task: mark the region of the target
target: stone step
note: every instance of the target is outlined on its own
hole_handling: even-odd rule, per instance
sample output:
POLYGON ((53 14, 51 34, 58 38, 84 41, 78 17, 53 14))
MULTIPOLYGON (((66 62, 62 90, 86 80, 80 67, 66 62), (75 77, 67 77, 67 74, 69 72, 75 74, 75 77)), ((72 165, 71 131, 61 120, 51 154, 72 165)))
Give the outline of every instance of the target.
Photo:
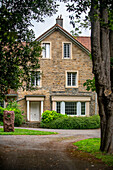
POLYGON ((40 126, 40 122, 26 122, 21 125, 21 127, 36 128, 39 128, 40 126))

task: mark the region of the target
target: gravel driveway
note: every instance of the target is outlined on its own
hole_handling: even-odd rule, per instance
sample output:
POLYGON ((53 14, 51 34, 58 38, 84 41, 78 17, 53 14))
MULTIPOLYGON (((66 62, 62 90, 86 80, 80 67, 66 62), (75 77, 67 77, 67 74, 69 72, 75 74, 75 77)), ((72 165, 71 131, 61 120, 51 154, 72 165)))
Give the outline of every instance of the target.
MULTIPOLYGON (((26 136, 21 136, 23 135, 17 136, 6 136, 4 135, 0 136, 0 169, 3 170, 91 170, 108 170, 112 169, 99 162, 94 163, 93 161, 83 160, 79 159, 72 155, 71 150, 69 153, 68 151, 70 147, 73 147, 72 143, 86 138, 95 138, 100 136, 100 131, 99 129, 95 130, 67 130, 43 129, 40 128, 35 130, 48 131, 57 132, 59 133, 54 135, 34 136, 35 135, 31 136, 30 135, 26 136)), ((31 129, 33 128, 28 128, 31 129)))

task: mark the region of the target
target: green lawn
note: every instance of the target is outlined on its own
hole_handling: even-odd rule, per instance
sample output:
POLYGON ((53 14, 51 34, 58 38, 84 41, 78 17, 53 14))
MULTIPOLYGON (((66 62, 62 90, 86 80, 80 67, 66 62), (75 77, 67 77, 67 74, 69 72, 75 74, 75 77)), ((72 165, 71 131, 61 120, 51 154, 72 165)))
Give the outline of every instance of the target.
POLYGON ((97 158, 100 159, 105 163, 111 166, 113 166, 113 155, 110 155, 103 153, 99 150, 100 146, 100 138, 94 138, 90 139, 84 139, 86 140, 79 141, 73 144, 78 147, 78 151, 79 150, 90 153, 97 158))
POLYGON ((14 132, 4 132, 2 127, 1 129, 0 127, 0 135, 46 135, 57 134, 59 133, 53 132, 39 131, 35 130, 21 129, 16 129, 16 127, 14 132))

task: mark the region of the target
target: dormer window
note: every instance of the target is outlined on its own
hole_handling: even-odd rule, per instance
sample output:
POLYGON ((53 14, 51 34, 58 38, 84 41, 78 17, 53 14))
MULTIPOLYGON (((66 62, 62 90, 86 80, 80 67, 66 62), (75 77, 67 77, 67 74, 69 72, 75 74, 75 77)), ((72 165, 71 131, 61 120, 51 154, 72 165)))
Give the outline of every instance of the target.
POLYGON ((42 49, 42 54, 43 58, 48 59, 50 59, 51 55, 50 54, 50 42, 44 42, 43 44, 42 42, 43 51, 42 49))
POLYGON ((63 43, 63 58, 66 59, 70 59, 71 57, 71 45, 72 47, 71 43, 69 43, 65 42, 67 43, 63 43))

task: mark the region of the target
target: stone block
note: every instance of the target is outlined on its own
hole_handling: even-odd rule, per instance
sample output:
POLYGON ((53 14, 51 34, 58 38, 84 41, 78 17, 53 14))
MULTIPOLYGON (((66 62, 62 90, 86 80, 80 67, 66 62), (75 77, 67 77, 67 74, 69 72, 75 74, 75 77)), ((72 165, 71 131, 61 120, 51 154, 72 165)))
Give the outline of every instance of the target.
POLYGON ((14 117, 15 119, 14 111, 4 111, 3 119, 4 127, 4 132, 14 132, 14 117))

